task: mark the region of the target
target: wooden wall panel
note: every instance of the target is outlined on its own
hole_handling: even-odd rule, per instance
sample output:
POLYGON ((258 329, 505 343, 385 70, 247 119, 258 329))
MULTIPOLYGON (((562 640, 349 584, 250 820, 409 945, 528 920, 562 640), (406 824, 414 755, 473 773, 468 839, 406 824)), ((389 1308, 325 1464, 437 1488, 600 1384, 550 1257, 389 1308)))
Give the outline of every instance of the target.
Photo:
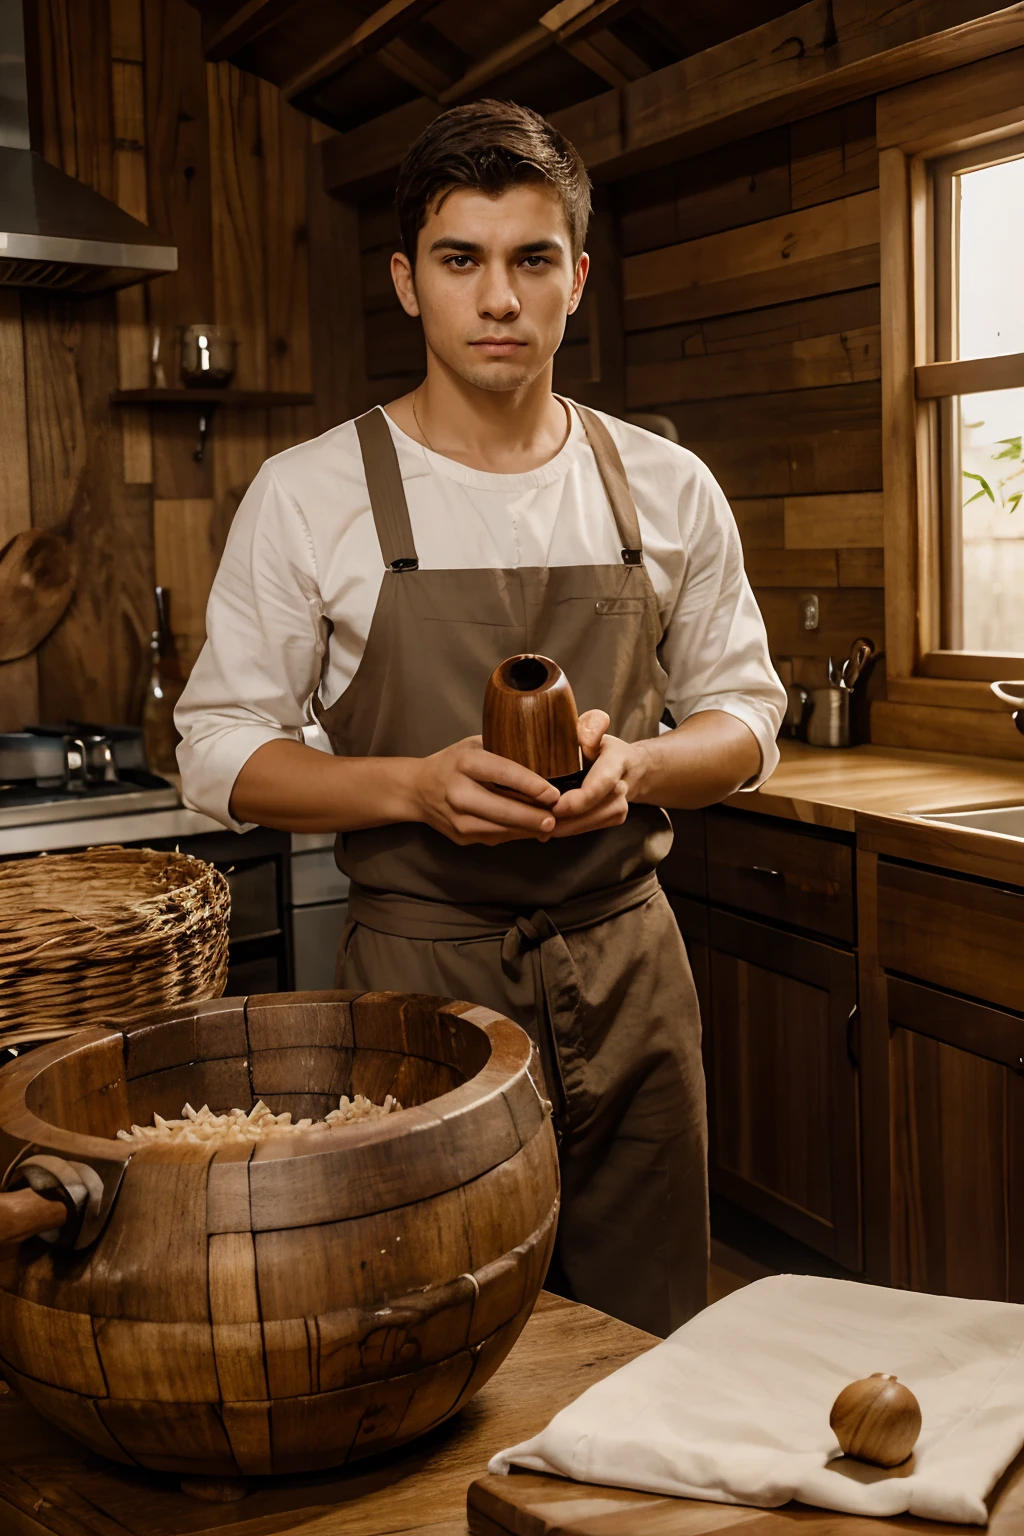
MULTIPOLYGON (((3 401, 3 450, 0 454, 0 552, 16 534, 31 527, 31 496, 25 390, 25 369, 21 295, 17 290, 0 289, 0 397, 3 401)), ((38 722, 38 678, 37 657, 33 655, 0 665, 0 730, 18 729, 25 725, 38 722)))
POLYGON ((845 654, 857 632, 884 644, 878 166, 873 99, 864 100, 635 178, 620 193, 620 241, 623 252, 628 406, 655 410, 674 420, 682 442, 706 461, 733 502, 749 578, 762 607, 774 656, 807 685, 825 684, 828 655, 845 654), (801 627, 800 598, 817 592, 821 618, 815 632, 801 627))
POLYGON ((155 615, 152 589, 157 578, 171 588, 172 619, 188 664, 203 641, 205 599, 236 504, 265 456, 312 434, 358 409, 362 389, 352 389, 353 361, 359 286, 348 282, 340 302, 333 292, 346 265, 360 260, 355 222, 326 208, 310 121, 283 103, 277 90, 227 66, 206 69, 199 14, 186 0, 42 0, 27 9, 38 149, 51 161, 175 241, 178 271, 112 295, 84 298, 0 292, 0 548, 17 529, 33 525, 69 533, 79 547, 79 588, 68 613, 33 658, 0 668, 0 728, 68 716, 113 722, 138 720, 155 615), (178 386, 180 327, 221 320, 240 336, 237 384, 309 391, 324 396, 324 410, 218 411, 203 460, 196 461, 198 409, 111 407, 115 389, 178 386), (320 294, 315 333, 310 322, 311 252, 316 245, 320 294))

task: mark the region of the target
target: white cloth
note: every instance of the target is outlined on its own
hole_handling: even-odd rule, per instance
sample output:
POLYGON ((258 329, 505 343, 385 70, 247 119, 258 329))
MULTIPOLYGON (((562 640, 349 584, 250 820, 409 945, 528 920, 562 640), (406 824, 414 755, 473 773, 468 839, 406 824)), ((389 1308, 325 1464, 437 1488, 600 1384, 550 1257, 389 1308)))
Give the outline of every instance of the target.
POLYGON ((960 1523, 987 1523, 986 1496, 1024 1443, 1024 1306, 943 1297, 813 1277, 786 1275, 767 1278, 733 1293, 698 1315, 659 1345, 586 1391, 537 1436, 492 1458, 490 1472, 507 1472, 512 1464, 593 1483, 735 1504, 776 1507, 792 1499, 848 1513, 890 1517, 902 1512, 960 1523), (896 1375, 919 1399, 923 1424, 912 1462, 888 1471, 843 1458, 829 1424, 830 1409, 843 1386, 879 1371, 896 1375))
MULTIPOLYGON (((237 773, 257 747, 279 737, 298 739, 313 719, 309 701, 317 685, 328 708, 346 689, 361 660, 384 572, 354 426, 351 421, 265 462, 236 512, 207 608, 207 640, 175 713, 182 740, 178 753, 186 803, 239 830, 227 807, 237 773)), ((660 655, 669 679, 667 703, 677 723, 700 710, 725 710, 749 725, 762 751, 760 783, 779 761, 775 740, 787 700, 771 665, 763 621, 745 576, 740 540, 727 501, 708 469, 690 452, 638 427, 604 416, 621 454, 637 506, 645 555, 665 632, 660 655)), ((472 469, 428 451, 389 421, 404 481, 421 568, 507 568, 619 562, 621 541, 579 416, 573 409, 568 440, 554 459, 529 473, 495 474, 472 469)))

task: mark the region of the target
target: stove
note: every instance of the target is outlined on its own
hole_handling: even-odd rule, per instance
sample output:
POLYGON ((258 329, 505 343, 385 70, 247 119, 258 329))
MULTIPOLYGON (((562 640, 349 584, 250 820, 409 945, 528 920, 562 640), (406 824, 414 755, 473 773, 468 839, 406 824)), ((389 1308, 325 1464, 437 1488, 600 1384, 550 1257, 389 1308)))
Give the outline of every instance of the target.
POLYGON ((22 732, 0 733, 0 828, 26 826, 180 807, 179 793, 171 783, 147 771, 142 731, 136 728, 67 722, 57 726, 34 727, 22 732))

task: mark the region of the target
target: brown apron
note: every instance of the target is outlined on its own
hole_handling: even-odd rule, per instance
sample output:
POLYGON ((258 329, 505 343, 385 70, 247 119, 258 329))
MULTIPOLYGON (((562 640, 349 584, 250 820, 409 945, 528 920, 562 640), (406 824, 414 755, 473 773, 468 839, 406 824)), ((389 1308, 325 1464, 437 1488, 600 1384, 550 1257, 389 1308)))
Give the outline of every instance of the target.
MULTIPOLYGON (((634 803, 622 826, 563 839, 461 847, 423 823, 403 823, 338 835, 336 861, 351 880, 349 917, 338 952, 338 986, 447 995, 479 1002, 520 1022, 536 1043, 556 1115, 563 1190, 554 1272, 575 1298, 663 1336, 705 1305, 708 1255, 705 1096, 697 1002, 683 942, 654 870, 670 847, 673 832, 663 809, 634 803)), ((631 742, 657 734, 667 682, 656 653, 662 634, 656 596, 643 563, 637 514, 615 444, 601 420, 578 406, 624 545, 621 564, 500 569, 419 570, 397 453, 384 413, 377 408, 356 421, 372 511, 386 569, 362 660, 349 687, 330 709, 313 704, 338 756, 425 756, 480 731, 485 686, 492 671, 506 656, 523 651, 551 655, 569 678, 580 710, 606 709, 612 733, 631 742)))

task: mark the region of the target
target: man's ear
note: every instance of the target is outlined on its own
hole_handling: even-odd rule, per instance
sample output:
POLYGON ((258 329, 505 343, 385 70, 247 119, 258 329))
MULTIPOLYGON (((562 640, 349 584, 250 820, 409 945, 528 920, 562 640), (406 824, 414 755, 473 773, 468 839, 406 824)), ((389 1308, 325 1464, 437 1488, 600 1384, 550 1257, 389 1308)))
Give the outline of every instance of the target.
POLYGON ((412 317, 419 317, 420 310, 416 293, 414 275, 410 262, 404 252, 396 252, 391 257, 390 270, 397 296, 405 312, 412 317))
POLYGON ((578 308, 582 295, 589 270, 589 255, 584 251, 576 264, 573 283, 567 313, 571 315, 578 308))

